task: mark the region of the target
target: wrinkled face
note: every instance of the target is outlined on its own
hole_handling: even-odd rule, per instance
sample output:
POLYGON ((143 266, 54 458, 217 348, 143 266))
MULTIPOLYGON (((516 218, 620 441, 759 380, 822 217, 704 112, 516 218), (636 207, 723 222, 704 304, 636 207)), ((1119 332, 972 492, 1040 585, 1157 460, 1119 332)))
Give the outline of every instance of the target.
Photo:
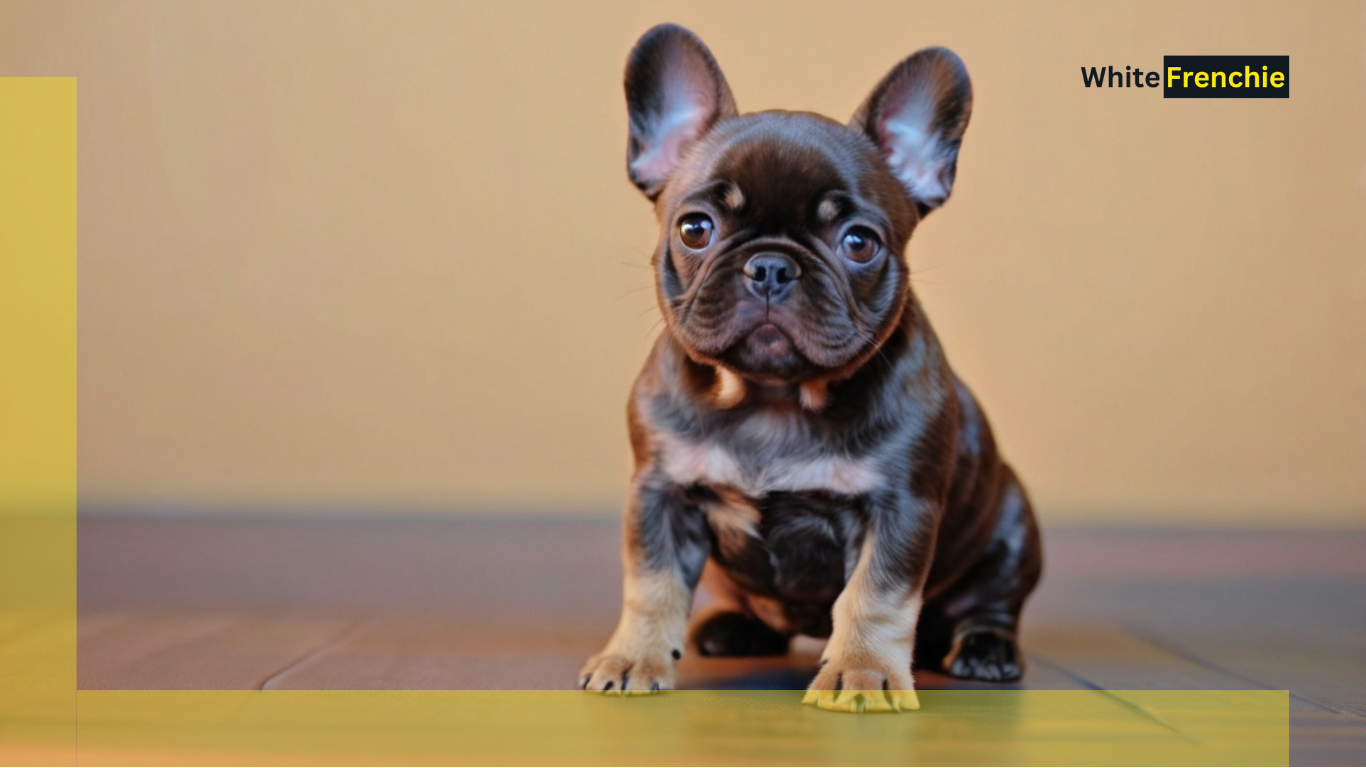
POLYGON ((772 112, 736 117, 718 124, 682 158, 657 202, 662 237, 655 259, 660 304, 669 328, 690 355, 701 362, 720 363, 755 381, 792 382, 833 375, 870 357, 899 321, 906 297, 909 273, 902 254, 919 215, 902 186, 882 162, 873 143, 857 131, 816 115, 772 112))
POLYGON ((873 355, 897 325, 909 293, 904 248, 919 219, 948 199, 954 181, 959 147, 971 113, 972 89, 964 64, 948 49, 925 48, 900 61, 876 86, 846 126, 813 114, 776 111, 739 116, 730 88, 710 51, 694 34, 676 25, 662 24, 646 32, 629 54, 624 84, 629 116, 627 176, 656 205, 662 236, 654 258, 660 304, 670 331, 695 361, 763 383, 820 382, 846 377, 873 355))

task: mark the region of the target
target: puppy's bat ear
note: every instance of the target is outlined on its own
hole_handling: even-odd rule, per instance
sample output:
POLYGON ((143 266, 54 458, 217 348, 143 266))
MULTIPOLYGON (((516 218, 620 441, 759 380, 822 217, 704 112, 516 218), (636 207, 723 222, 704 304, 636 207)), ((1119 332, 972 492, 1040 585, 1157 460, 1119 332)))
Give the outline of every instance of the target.
POLYGON ((719 120, 736 115, 736 107, 729 87, 711 52, 693 33, 677 25, 663 24, 648 30, 631 50, 625 74, 625 90, 629 114, 630 130, 627 159, 629 177, 651 200, 657 197, 669 175, 688 146, 702 136, 719 120))
POLYGON ((955 177, 958 152, 970 117, 972 102, 971 83, 965 67, 957 55, 945 48, 925 48, 904 59, 877 85, 851 120, 851 127, 864 132, 880 149, 889 167, 906 188, 922 216, 943 203, 949 197, 955 177))

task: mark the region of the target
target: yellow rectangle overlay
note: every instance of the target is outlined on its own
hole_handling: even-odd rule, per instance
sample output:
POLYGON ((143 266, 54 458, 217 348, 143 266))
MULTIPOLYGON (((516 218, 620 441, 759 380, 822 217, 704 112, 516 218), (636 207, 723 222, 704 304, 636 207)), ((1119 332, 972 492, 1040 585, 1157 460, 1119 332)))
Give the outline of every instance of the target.
POLYGON ((880 715, 833 714, 801 705, 796 691, 687 691, 632 698, 559 691, 76 691, 76 84, 73 78, 0 78, 0 764, 170 765, 459 764, 523 765, 723 764, 1284 765, 1288 762, 1288 694, 1284 691, 921 691, 918 712, 880 715))
POLYGON ((677 691, 651 696, 625 697, 570 691, 356 691, 172 692, 82 691, 79 695, 79 744, 82 763, 137 765, 227 763, 233 764, 538 765, 1285 765, 1288 761, 1288 694, 1282 691, 923 691, 919 712, 854 715, 828 712, 801 705, 798 691, 677 691))
POLYGON ((75 78, 0 78, 0 763, 72 763, 75 759, 76 611, 76 207, 77 203, 76 86, 75 78))

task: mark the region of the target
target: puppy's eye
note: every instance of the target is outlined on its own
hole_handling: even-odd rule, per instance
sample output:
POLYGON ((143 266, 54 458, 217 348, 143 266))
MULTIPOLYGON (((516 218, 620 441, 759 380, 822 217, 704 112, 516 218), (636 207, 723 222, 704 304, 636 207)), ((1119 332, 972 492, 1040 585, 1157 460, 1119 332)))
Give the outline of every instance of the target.
POLYGON ((866 227, 856 226, 845 233, 841 243, 841 248, 845 257, 858 263, 866 263, 872 260, 880 251, 881 245, 875 233, 866 227))
POLYGON ((711 241, 714 225, 711 219, 704 214, 692 214, 683 218, 679 224, 679 235, 684 245, 693 250, 699 250, 705 248, 711 241))

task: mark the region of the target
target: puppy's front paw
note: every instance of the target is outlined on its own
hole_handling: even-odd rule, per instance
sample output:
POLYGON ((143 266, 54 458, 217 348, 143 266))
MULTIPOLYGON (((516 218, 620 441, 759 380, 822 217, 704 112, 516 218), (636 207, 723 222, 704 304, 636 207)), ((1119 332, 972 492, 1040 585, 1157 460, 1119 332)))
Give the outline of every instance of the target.
POLYGON ((580 672, 578 684, 581 689, 597 692, 618 692, 624 694, 645 694, 672 689, 674 685, 674 661, 680 654, 676 651, 666 651, 662 653, 645 653, 615 652, 610 648, 589 659, 580 672))
POLYGON ((899 665, 885 663, 875 658, 852 659, 833 656, 823 662, 822 668, 808 688, 802 703, 828 710, 857 713, 872 712, 896 712, 919 709, 919 701, 913 686, 908 663, 903 670, 899 665))

